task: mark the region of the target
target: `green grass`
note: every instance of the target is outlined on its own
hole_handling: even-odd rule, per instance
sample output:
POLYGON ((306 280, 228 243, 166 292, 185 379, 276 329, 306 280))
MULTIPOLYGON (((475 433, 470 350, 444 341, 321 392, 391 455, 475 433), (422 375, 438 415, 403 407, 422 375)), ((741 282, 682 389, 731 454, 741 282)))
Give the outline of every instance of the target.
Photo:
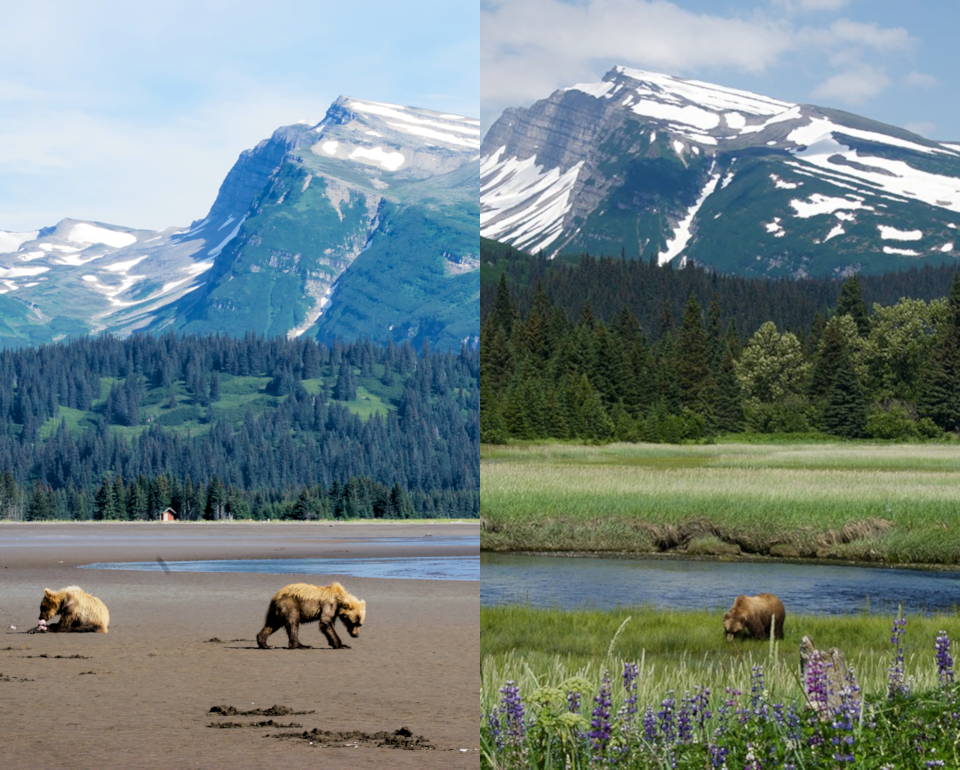
MULTIPOLYGON (((720 694, 728 687, 744 690, 754 665, 763 665, 768 689, 774 701, 803 697, 799 676, 799 642, 807 634, 819 649, 839 648, 856 671, 861 686, 867 695, 884 693, 893 652, 890 642, 891 617, 879 615, 831 616, 787 615, 784 640, 774 643, 747 640, 725 641, 722 626, 722 612, 667 611, 646 607, 601 611, 568 611, 506 606, 481 608, 482 705, 486 711, 494 704, 503 681, 514 680, 526 693, 541 687, 554 687, 577 675, 595 683, 605 670, 616 676, 627 662, 641 662, 640 702, 652 702, 671 690, 679 694, 703 685, 720 694)), ((960 638, 960 613, 924 617, 909 615, 905 640, 906 674, 917 690, 936 686, 936 669, 931 664, 937 631, 946 630, 952 639, 960 638)))
POLYGON ((960 558, 960 509, 960 446, 939 444, 878 444, 833 442, 810 444, 725 444, 686 446, 616 444, 596 447, 557 443, 481 448, 481 512, 485 525, 481 547, 498 550, 580 550, 644 552, 684 549, 690 539, 711 534, 738 546, 743 553, 906 563, 956 564, 960 558))
MULTIPOLYGON (((173 384, 174 402, 171 406, 169 389, 147 387, 143 397, 140 413, 141 424, 134 426, 111 425, 111 430, 128 439, 136 437, 154 424, 184 435, 197 436, 209 431, 211 420, 225 420, 239 426, 248 412, 259 414, 274 408, 286 398, 268 395, 265 390, 272 378, 265 376, 237 376, 221 374, 219 378, 219 398, 207 408, 195 402, 182 380, 173 384)), ((356 399, 349 401, 335 401, 364 420, 376 414, 383 416, 396 409, 395 402, 402 396, 403 384, 398 382, 386 386, 377 378, 383 374, 383 366, 376 366, 374 376, 360 378, 356 399)), ((86 411, 60 405, 55 415, 44 422, 39 429, 39 438, 44 439, 51 437, 63 421, 71 432, 91 429, 100 419, 111 388, 122 380, 102 376, 99 396, 86 411)), ((335 374, 327 370, 326 376, 303 380, 302 385, 308 393, 315 395, 335 381, 335 374)))

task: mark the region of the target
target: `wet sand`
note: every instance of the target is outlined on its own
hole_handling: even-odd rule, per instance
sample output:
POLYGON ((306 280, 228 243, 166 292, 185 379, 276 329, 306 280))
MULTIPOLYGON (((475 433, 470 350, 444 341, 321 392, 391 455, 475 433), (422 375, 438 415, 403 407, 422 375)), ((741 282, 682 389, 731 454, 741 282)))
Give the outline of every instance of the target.
MULTIPOLYGON (((338 557, 391 555, 379 537, 477 536, 478 524, 224 524, 1 524, 0 535, 0 768, 474 768, 479 766, 477 714, 479 683, 479 588, 477 582, 362 579, 348 576, 175 573, 77 569, 75 565, 95 562, 167 559, 338 557), (271 650, 258 650, 254 641, 272 592, 289 581, 324 583, 336 579, 368 603, 368 622, 349 650, 329 650, 315 623, 301 628, 301 639, 315 649, 288 651, 283 630, 270 637, 271 650), (24 634, 35 624, 43 586, 57 588, 75 583, 107 602, 112 622, 109 634, 24 634), (427 749, 379 748, 359 736, 343 737, 344 748, 321 747, 299 738, 277 738, 281 734, 315 730, 388 734, 405 727, 437 748, 427 749), (310 714, 223 716, 209 713, 212 706, 231 706, 243 712, 275 705, 310 714)), ((463 548, 409 544, 403 555, 459 555, 463 548)))

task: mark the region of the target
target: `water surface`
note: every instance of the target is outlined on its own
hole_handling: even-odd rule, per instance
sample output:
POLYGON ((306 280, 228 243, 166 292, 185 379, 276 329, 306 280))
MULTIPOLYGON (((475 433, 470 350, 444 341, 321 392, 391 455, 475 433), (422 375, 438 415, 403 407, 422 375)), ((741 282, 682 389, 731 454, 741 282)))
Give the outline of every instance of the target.
POLYGON ((779 595, 790 613, 847 614, 865 611, 891 613, 901 604, 907 612, 948 611, 960 607, 960 572, 930 572, 900 569, 874 568, 805 564, 726 562, 682 560, 596 558, 482 554, 481 603, 486 606, 513 604, 571 609, 609 609, 624 606, 648 605, 673 609, 726 609, 737 595, 767 592, 779 595))
POLYGON ((345 575, 369 578, 448 580, 479 580, 479 558, 474 556, 445 556, 438 557, 367 558, 363 557, 339 559, 241 559, 174 561, 111 562, 82 565, 82 568, 112 570, 189 572, 240 572, 270 574, 345 575))

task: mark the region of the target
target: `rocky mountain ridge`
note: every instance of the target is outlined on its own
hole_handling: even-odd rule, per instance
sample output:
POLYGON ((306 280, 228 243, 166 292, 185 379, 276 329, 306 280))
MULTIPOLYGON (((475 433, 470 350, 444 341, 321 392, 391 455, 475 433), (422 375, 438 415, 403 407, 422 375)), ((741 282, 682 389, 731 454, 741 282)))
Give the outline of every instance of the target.
POLYGON ((798 105, 735 89, 617 66, 598 83, 579 84, 560 90, 528 107, 507 109, 485 136, 481 152, 481 235, 528 250, 551 254, 587 252, 668 262, 690 260, 729 273, 774 276, 840 275, 858 271, 881 272, 916 265, 919 261, 942 262, 960 257, 954 230, 960 225, 960 145, 935 141, 849 113, 811 105, 798 105))

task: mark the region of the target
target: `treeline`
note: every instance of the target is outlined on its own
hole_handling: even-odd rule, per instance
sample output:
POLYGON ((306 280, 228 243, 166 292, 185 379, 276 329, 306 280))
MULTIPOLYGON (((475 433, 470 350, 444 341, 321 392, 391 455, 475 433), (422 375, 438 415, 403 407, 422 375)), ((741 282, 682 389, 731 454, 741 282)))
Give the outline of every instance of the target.
MULTIPOLYGON (((495 241, 481 240, 481 321, 485 320, 494 306, 499 278, 505 275, 516 310, 524 316, 530 309, 538 286, 571 319, 578 319, 586 307, 595 318, 609 324, 622 309, 631 312, 650 341, 655 341, 681 316, 690 297, 695 297, 703 309, 715 302, 723 325, 732 324, 741 338, 753 333, 763 323, 770 320, 781 330, 804 336, 819 318, 829 315, 836 303, 842 279, 766 279, 721 275, 691 264, 682 268, 652 265, 644 261, 582 256, 550 260, 543 256, 532 256, 495 241)), ((858 276, 866 305, 893 305, 902 297, 929 300, 947 296, 956 268, 941 265, 888 274, 858 276)))
POLYGON ((187 521, 239 519, 268 520, 282 519, 303 521, 320 520, 468 516, 476 502, 473 490, 407 491, 398 484, 389 487, 366 478, 351 477, 345 483, 333 482, 328 488, 321 485, 306 487, 294 493, 265 490, 248 491, 226 486, 216 477, 206 485, 162 476, 148 479, 142 476, 129 482, 116 475, 107 475, 92 494, 73 485, 57 489, 39 480, 24 488, 9 471, 0 475, 0 519, 38 521, 42 520, 155 521, 168 506, 176 511, 177 519, 187 521))
MULTIPOLYGON (((584 267, 556 266, 563 278, 545 280, 536 285, 528 301, 517 301, 527 290, 525 280, 515 289, 508 279, 509 271, 501 272, 494 296, 485 307, 481 348, 481 435, 483 441, 498 442, 511 438, 568 438, 593 441, 634 440, 673 442, 732 432, 823 432, 847 438, 869 437, 891 439, 934 437, 960 430, 960 278, 954 277, 949 299, 902 299, 886 306, 876 302, 868 312, 861 283, 856 277, 844 281, 823 314, 814 313, 807 326, 789 331, 766 319, 745 332, 715 297, 704 310, 694 293, 689 295, 679 315, 651 297, 650 304, 659 305, 651 332, 629 306, 596 314, 585 300, 572 305, 550 293, 584 267)), ((583 273, 582 295, 589 297, 599 284, 628 267, 600 259, 594 263, 598 273, 583 273)), ((669 297, 688 284, 688 270, 672 271, 648 267, 670 286, 669 297)), ((634 296, 639 287, 610 286, 610 296, 634 296)), ((788 287, 777 282, 770 287, 771 296, 788 296, 788 287)), ((752 316, 755 309, 744 306, 743 313, 752 316)))
POLYGON ((101 336, 38 348, 0 351, 0 473, 6 478, 0 515, 42 518, 150 518, 168 504, 192 519, 206 517, 212 492, 222 489, 225 503, 213 507, 214 519, 223 515, 272 518, 309 513, 308 518, 379 515, 468 516, 478 513, 478 352, 463 349, 459 354, 416 352, 408 345, 378 345, 368 342, 327 346, 305 339, 137 336, 122 340, 101 336), (262 396, 248 403, 220 391, 223 383, 247 383, 253 378, 263 378, 262 396), (348 407, 362 385, 379 395, 380 410, 362 417, 348 407), (96 498, 107 483, 123 502, 104 507, 96 498), (312 503, 295 508, 302 494, 312 503), (145 510, 140 499, 153 500, 145 510))

